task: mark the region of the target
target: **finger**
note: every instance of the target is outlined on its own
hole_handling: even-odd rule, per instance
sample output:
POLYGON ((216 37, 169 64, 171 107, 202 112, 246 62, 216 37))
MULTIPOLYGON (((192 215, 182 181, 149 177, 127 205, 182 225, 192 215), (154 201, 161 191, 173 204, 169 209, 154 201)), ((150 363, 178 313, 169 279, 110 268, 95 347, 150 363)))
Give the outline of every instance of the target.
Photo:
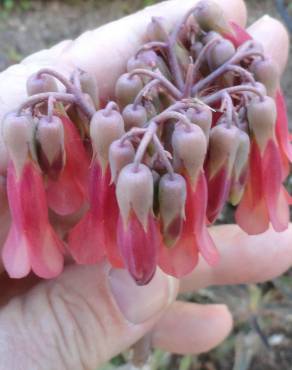
POLYGON ((291 246, 292 236, 292 223, 285 232, 277 233, 271 229, 264 233, 259 235, 248 235, 237 226, 233 225, 216 226, 210 229, 213 238, 219 250, 220 256, 220 262, 214 267, 209 267, 205 262, 201 260, 198 267, 189 275, 182 279, 181 286, 181 291, 190 291, 212 285, 230 284, 251 283, 261 282, 272 279, 286 271, 292 265, 292 250, 291 246))
POLYGON ((175 302, 169 309, 154 328, 152 340, 153 346, 160 348, 169 352, 180 354, 197 354, 208 351, 223 341, 230 332, 232 328, 232 317, 226 305, 201 305, 192 303, 180 302, 175 302))
POLYGON ((287 31, 281 22, 267 15, 265 15, 248 28, 248 32, 250 33, 252 37, 262 43, 263 46, 266 53, 271 56, 278 65, 281 72, 282 73, 287 63, 288 56, 289 50, 289 37, 287 31))
MULTIPOLYGON (((95 30, 86 32, 74 41, 65 41, 50 49, 38 52, 25 59, 22 63, 11 67, 0 75, 0 120, 6 112, 13 110, 26 96, 25 85, 28 76, 42 67, 50 66, 67 73, 67 74, 77 67, 95 74, 103 97, 108 96, 113 90, 114 84, 119 75, 124 72, 127 59, 135 52, 144 39, 147 26, 153 16, 163 16, 171 25, 178 21, 189 8, 195 5, 197 0, 175 0, 161 3, 115 22, 110 23, 95 30)), ((228 18, 244 26, 246 19, 246 11, 243 0, 218 0, 228 18)))
POLYGON ((16 369, 20 363, 27 369, 41 368, 46 369, 95 369, 109 359, 133 344, 152 328, 175 298, 177 290, 177 281, 158 271, 151 282, 147 286, 138 287, 124 270, 109 270, 105 263, 98 266, 71 266, 57 279, 50 282, 43 282, 22 297, 15 298, 0 310, 0 354, 2 369, 16 369))

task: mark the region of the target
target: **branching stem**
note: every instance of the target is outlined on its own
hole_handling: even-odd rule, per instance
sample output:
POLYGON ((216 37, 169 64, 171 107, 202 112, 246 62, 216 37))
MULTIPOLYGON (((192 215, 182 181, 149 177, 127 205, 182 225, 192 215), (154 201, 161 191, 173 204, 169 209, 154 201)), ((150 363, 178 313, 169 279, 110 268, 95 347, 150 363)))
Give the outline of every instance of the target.
POLYGON ((158 137, 155 133, 153 136, 153 142, 156 149, 166 169, 169 174, 171 179, 173 179, 174 174, 174 170, 169 159, 166 154, 165 150, 158 137))
POLYGON ((144 128, 134 127, 132 128, 122 136, 120 140, 121 144, 122 146, 126 140, 132 139, 132 138, 145 133, 147 130, 147 128, 144 128))
POLYGON ((76 73, 80 73, 78 71, 74 71, 73 76, 74 83, 72 83, 64 76, 60 73, 54 70, 48 68, 44 68, 38 71, 37 76, 41 76, 43 74, 51 75, 61 82, 65 87, 67 92, 73 95, 75 95, 76 99, 75 102, 81 109, 85 115, 88 119, 92 119, 91 118, 95 112, 94 108, 90 106, 83 96, 80 85, 80 81, 78 82, 76 73))
POLYGON ((49 92, 45 92, 47 93, 40 93, 29 97, 19 106, 17 110, 17 114, 20 115, 23 110, 30 107, 45 101, 49 99, 50 97, 55 99, 55 101, 60 101, 66 103, 76 103, 76 98, 73 94, 63 93, 49 92))
POLYGON ((234 86, 223 89, 211 95, 204 97, 202 97, 202 101, 207 104, 210 105, 223 98, 225 93, 232 94, 242 93, 249 92, 253 93, 259 96, 260 100, 263 101, 264 99, 264 95, 255 87, 248 85, 240 85, 238 86, 234 86))
POLYGON ((131 77, 134 75, 145 75, 151 77, 152 79, 156 79, 160 81, 160 82, 169 92, 176 100, 180 99, 182 95, 180 91, 166 78, 162 75, 150 70, 139 68, 129 72, 129 77, 131 77))
POLYGON ((147 83, 137 95, 133 103, 133 108, 136 109, 137 107, 141 102, 143 98, 149 94, 150 94, 150 92, 155 86, 160 84, 160 80, 154 79, 147 83))
POLYGON ((167 47, 167 43, 158 41, 151 41, 153 42, 149 42, 141 46, 136 53, 135 55, 136 59, 139 54, 140 53, 144 51, 150 50, 154 48, 165 48, 167 47))
POLYGON ((258 51, 251 51, 253 50, 246 52, 240 51, 238 52, 231 58, 215 70, 206 77, 195 84, 192 90, 192 95, 195 96, 198 92, 204 88, 213 81, 219 77, 226 72, 227 72, 230 66, 238 63, 242 60, 248 57, 255 56, 260 56, 264 57, 262 53, 258 51))

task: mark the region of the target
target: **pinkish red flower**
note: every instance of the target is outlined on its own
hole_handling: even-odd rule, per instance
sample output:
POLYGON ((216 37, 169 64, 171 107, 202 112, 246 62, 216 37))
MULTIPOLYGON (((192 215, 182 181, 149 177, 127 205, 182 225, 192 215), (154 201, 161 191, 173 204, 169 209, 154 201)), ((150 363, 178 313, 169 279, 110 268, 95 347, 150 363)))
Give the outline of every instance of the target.
POLYGON ((246 188, 242 199, 236 211, 236 221, 243 230, 250 234, 257 234, 267 231, 270 221, 276 231, 281 231, 288 227, 289 215, 287 202, 282 184, 281 165, 278 149, 272 139, 268 144, 264 153, 261 155, 259 148, 255 141, 252 142, 251 147, 249 170, 246 188))
POLYGON ((157 227, 153 216, 149 213, 146 226, 143 226, 135 213, 131 211, 128 217, 127 223, 126 224, 120 215, 117 227, 117 242, 126 267, 131 275, 139 285, 145 285, 151 280, 156 270, 157 264, 157 253, 159 244, 157 227))
POLYGON ((31 160, 27 160, 22 169, 21 173, 18 174, 14 165, 11 161, 8 168, 7 184, 9 204, 12 221, 7 239, 3 247, 2 257, 6 270, 11 277, 18 278, 28 275, 31 270, 40 277, 47 278, 51 278, 59 275, 63 268, 63 261, 64 245, 51 226, 48 219, 48 209, 42 176, 36 165, 31 160))
POLYGON ((91 165, 90 175, 89 198, 90 205, 89 209, 78 223, 73 228, 70 232, 68 242, 69 248, 72 255, 76 262, 82 264, 94 264, 107 257, 112 266, 119 268, 124 266, 117 246, 116 231, 119 211, 115 195, 115 185, 110 183, 110 171, 108 166, 104 175, 98 162, 97 161, 91 165))
POLYGON ((170 33, 160 18, 154 18, 149 28, 148 40, 127 63, 127 71, 117 80, 114 100, 107 103, 99 110, 99 96, 95 81, 90 74, 76 70, 69 79, 52 70, 43 69, 28 80, 29 97, 14 114, 6 116, 3 125, 3 137, 9 153, 9 163, 7 175, 7 193, 12 222, 3 250, 4 267, 12 277, 23 277, 31 271, 44 278, 56 277, 63 268, 63 253, 69 252, 78 264, 95 264, 107 259, 114 268, 126 268, 137 283, 141 285, 150 282, 158 266, 168 274, 179 278, 193 271, 201 255, 211 267, 217 263, 219 255, 207 226, 216 221, 228 201, 237 208, 235 215, 238 225, 249 234, 259 234, 271 226, 277 231, 283 231, 288 227, 291 198, 282 184, 288 175, 292 152, 284 99, 278 87, 279 72, 275 63, 264 55, 263 47, 236 24, 227 22, 219 5, 211 1, 201 1, 170 33), (48 211, 66 222, 68 215, 81 218, 66 234, 67 250, 49 222, 48 211), (59 93, 55 79, 64 85, 65 93, 59 93))
MULTIPOLYGON (((289 139, 288 122, 286 112, 285 102, 279 89, 276 93, 276 116, 275 129, 273 129, 270 138, 265 138, 264 144, 258 142, 256 137, 252 140, 248 176, 245 192, 236 212, 236 221, 247 233, 252 234, 262 233, 268 229, 270 222, 276 231, 284 231, 288 226, 289 220, 288 195, 282 183, 289 171, 289 164, 292 159, 292 148, 289 139)), ((232 24, 236 34, 235 43, 239 46, 245 41, 251 38, 246 32, 237 25, 232 24)), ((261 140, 260 135, 258 135, 258 140, 261 140)))
POLYGON ((117 182, 116 194, 120 210, 120 214, 117 231, 117 243, 125 265, 128 270, 137 283, 142 285, 148 283, 153 276, 156 270, 159 241, 158 236, 158 229, 154 220, 153 213, 153 178, 150 170, 144 164, 128 164, 122 169, 117 182))
POLYGON ((206 170, 207 174, 208 190, 208 195, 207 218, 210 223, 213 223, 217 218, 228 198, 230 190, 232 178, 232 173, 239 144, 239 132, 238 128, 234 126, 230 127, 226 123, 222 124, 218 124, 211 129, 210 140, 210 148, 207 160, 206 170))
POLYGON ((69 235, 69 248, 74 258, 78 263, 89 264, 94 264, 98 262, 106 256, 114 267, 122 267, 123 263, 117 246, 116 235, 116 230, 119 212, 117 202, 115 195, 115 184, 111 182, 111 173, 108 162, 110 144, 121 136, 124 131, 123 120, 120 114, 110 108, 98 111, 92 118, 91 121, 90 131, 93 149, 93 157, 90 170, 89 189, 89 199, 90 207, 84 216, 80 221, 71 231, 69 235))
POLYGON ((282 174, 283 174, 282 180, 284 180, 287 176, 289 174, 290 164, 292 161, 292 151, 291 138, 291 134, 289 134, 288 124, 287 111, 284 97, 280 89, 276 93, 277 120, 276 123, 276 136, 280 151, 281 159, 282 174))
POLYGON ((49 208, 58 214, 63 215, 69 215, 79 210, 85 203, 88 199, 88 182, 89 162, 90 164, 89 156, 85 149, 81 138, 76 128, 67 116, 63 115, 59 117, 61 118, 64 128, 65 151, 66 155, 64 168, 57 180, 48 179, 47 188, 47 196, 49 208))
POLYGON ((186 174, 187 196, 185 207, 185 216, 182 229, 181 236, 174 245, 169 247, 164 244, 162 240, 160 241, 159 265, 162 270, 169 274, 179 278, 184 276, 192 271, 198 263, 199 252, 209 264, 213 265, 217 263, 219 256, 215 245, 207 229, 206 222, 207 196, 208 196, 205 176, 202 170, 200 171, 195 185, 186 174))

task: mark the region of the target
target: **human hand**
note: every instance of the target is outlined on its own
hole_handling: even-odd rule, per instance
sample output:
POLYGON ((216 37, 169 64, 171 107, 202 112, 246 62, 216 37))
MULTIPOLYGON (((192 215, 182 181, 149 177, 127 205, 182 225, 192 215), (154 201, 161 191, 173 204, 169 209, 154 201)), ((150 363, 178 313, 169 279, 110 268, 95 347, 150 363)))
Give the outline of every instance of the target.
MULTIPOLYGON (((159 271, 148 286, 138 287, 134 285, 125 271, 109 270, 108 265, 90 266, 67 266, 64 272, 58 279, 48 282, 38 282, 32 277, 18 281, 10 280, 2 273, 1 282, 0 340, 2 345, 0 350, 1 368, 6 369, 83 369, 93 369, 132 344, 151 330, 153 346, 177 353, 197 353, 208 350, 219 343, 230 331, 233 322, 225 305, 198 305, 174 301, 178 290, 189 291, 216 284, 232 284, 263 281, 279 275, 291 265, 292 255, 290 244, 292 228, 281 234, 270 231, 258 236, 247 236, 237 226, 213 226, 211 233, 221 253, 221 260, 217 267, 210 268, 202 261, 193 273, 180 282, 166 276, 159 271)), ((195 1, 176 2, 159 5, 84 35, 74 42, 66 41, 47 51, 40 52, 29 57, 21 64, 10 68, 0 75, 0 116, 13 108, 25 98, 25 81, 30 74, 44 66, 52 66, 68 74, 76 67, 95 73, 103 98, 111 93, 116 79, 123 71, 126 60, 137 48, 141 42, 150 14, 161 15, 173 23, 195 1)), ((264 44, 266 50, 277 62, 282 70, 287 59, 288 39, 282 26, 270 18, 263 18, 249 29, 252 35, 264 44), (275 35, 273 40, 267 37, 267 33, 275 35)), ((242 1, 221 1, 227 16, 240 24, 245 25, 245 10, 242 1)))

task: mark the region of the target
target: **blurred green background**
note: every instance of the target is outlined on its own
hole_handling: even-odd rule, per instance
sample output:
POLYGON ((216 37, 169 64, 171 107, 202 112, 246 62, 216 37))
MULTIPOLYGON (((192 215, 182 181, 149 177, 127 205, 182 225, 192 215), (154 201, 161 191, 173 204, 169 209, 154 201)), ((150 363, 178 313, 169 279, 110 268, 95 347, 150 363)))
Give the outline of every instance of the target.
MULTIPOLYGON (((235 318, 235 326, 233 332, 227 340, 215 350, 199 356, 178 356, 158 351, 154 351, 149 368, 156 370, 168 370, 172 369, 183 370, 268 370, 272 369, 285 370, 292 369, 292 271, 277 279, 260 285, 208 288, 183 298, 201 303, 223 302, 228 304, 235 318)), ((46 48, 63 39, 76 37, 82 32, 123 16, 159 1, 151 0, 114 0, 110 1, 102 0, 90 1, 74 0, 60 1, 0 0, 0 71, 12 64, 18 62, 25 56, 42 48, 46 48)), ((266 13, 281 20, 281 16, 274 0, 246 0, 249 12, 249 24, 266 13)), ((283 78, 282 85, 287 99, 291 128, 292 114, 292 57, 290 49, 290 60, 283 78)), ((109 370, 125 364, 127 354, 123 354, 116 358, 103 369, 109 370)), ((221 222, 230 222, 232 217, 230 209, 226 209, 221 222)), ((292 0, 282 1, 288 12, 292 17, 292 0)))

